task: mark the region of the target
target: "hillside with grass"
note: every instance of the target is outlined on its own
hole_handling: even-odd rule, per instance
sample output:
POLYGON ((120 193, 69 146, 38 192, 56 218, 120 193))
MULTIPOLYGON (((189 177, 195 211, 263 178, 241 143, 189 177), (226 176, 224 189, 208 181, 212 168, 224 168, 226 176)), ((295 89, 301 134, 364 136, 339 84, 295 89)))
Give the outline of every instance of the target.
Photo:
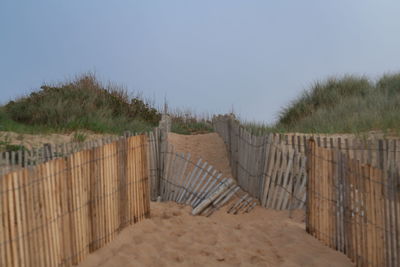
POLYGON ((375 131, 397 135, 400 133, 400 74, 386 74, 374 82, 366 77, 350 76, 346 76, 339 78, 330 78, 323 81, 315 82, 310 89, 305 91, 281 110, 276 123, 272 125, 262 125, 249 123, 247 126, 255 131, 291 132, 314 133, 353 133, 357 134, 375 131))
MULTIPOLYGON (((63 133, 70 134, 75 131, 74 136, 86 135, 85 131, 93 133, 108 134, 121 134, 125 131, 136 132, 146 132, 157 126, 161 118, 161 110, 155 106, 154 101, 144 99, 141 94, 131 95, 121 86, 113 84, 104 85, 91 73, 78 76, 74 80, 52 85, 45 84, 39 89, 25 96, 9 102, 0 108, 0 132, 11 132, 24 134, 63 133)), ((209 120, 197 117, 193 112, 177 109, 172 112, 172 131, 181 134, 203 133, 213 131, 209 120)), ((0 136, 0 140, 6 145, 11 142, 0 136)))
POLYGON ((109 85, 105 86, 96 79, 94 75, 81 75, 73 81, 55 85, 43 85, 39 91, 35 91, 28 95, 12 101, 1 107, 0 112, 0 129, 4 131, 26 132, 30 133, 41 132, 55 132, 72 131, 84 129, 99 133, 120 133, 127 130, 140 132, 148 130, 157 125, 161 115, 159 111, 139 97, 133 97, 129 96, 126 90, 114 85, 109 85))
MULTIPOLYGON (((0 108, 0 131, 7 131, 19 133, 70 133, 76 131, 84 130, 96 133, 120 134, 125 131, 140 132, 147 131, 158 125, 161 115, 160 109, 156 108, 152 101, 145 101, 140 95, 130 96, 123 87, 111 84, 105 86, 92 74, 79 75, 75 80, 54 85, 43 85, 39 90, 10 102, 0 108)), ((264 125, 260 123, 243 123, 250 129, 257 133, 274 132, 333 133, 364 133, 375 131, 399 135, 400 131, 400 73, 384 75, 375 81, 363 76, 346 76, 339 78, 332 78, 315 82, 310 89, 305 91, 280 111, 276 123, 271 125, 264 125)), ((199 117, 189 110, 176 109, 170 113, 172 120, 172 132, 183 134, 203 133, 212 131, 211 116, 199 117)))

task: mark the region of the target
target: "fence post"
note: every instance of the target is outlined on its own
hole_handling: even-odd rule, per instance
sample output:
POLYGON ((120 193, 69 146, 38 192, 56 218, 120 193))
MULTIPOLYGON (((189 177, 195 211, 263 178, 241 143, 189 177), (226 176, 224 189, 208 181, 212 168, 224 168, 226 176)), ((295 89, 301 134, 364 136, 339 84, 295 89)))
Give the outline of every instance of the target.
POLYGON ((160 187, 161 185, 160 180, 162 176, 163 178, 165 174, 164 171, 165 165, 166 155, 168 148, 168 134, 171 130, 171 118, 168 114, 163 114, 161 120, 159 124, 160 134, 160 150, 161 154, 159 162, 159 169, 160 169, 159 173, 159 177, 157 177, 158 181, 156 184, 158 185, 157 192, 157 196, 160 196, 161 189, 160 187))
POLYGON ((311 219, 312 216, 314 216, 313 211, 313 202, 312 198, 313 190, 313 183, 315 178, 314 175, 315 168, 314 167, 316 144, 313 138, 310 138, 307 144, 307 151, 306 149, 307 157, 307 177, 306 186, 307 190, 306 199, 306 220, 305 218, 306 226, 306 231, 312 235, 313 235, 314 228, 313 223, 311 219))

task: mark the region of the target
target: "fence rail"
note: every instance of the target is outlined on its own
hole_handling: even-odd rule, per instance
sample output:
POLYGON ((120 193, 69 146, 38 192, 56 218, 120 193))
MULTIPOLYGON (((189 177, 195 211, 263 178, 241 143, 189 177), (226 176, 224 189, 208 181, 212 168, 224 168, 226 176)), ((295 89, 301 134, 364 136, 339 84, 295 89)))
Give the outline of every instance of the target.
POLYGON ((145 135, 120 138, 110 143, 73 153, 65 157, 61 157, 0 176, 0 266, 69 266, 79 263, 91 252, 103 246, 114 238, 120 230, 128 225, 141 220, 149 215, 149 183, 147 146, 148 142, 145 135))
POLYGON ((307 213, 307 231, 330 247, 344 253, 359 266, 387 266, 392 267, 400 265, 400 180, 398 167, 394 164, 387 166, 383 169, 375 168, 368 164, 362 164, 360 160, 352 159, 346 154, 336 149, 329 149, 320 147, 312 139, 309 144, 308 159, 307 213))

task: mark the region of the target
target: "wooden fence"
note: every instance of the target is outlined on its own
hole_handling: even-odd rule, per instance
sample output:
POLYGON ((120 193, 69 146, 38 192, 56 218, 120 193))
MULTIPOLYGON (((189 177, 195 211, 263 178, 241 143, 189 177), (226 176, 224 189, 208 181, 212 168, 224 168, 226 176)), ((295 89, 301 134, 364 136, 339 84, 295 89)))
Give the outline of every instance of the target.
POLYGON ((160 197, 162 201, 174 201, 178 203, 189 205, 193 208, 193 215, 199 214, 208 216, 218 209, 236 198, 237 202, 233 203, 232 206, 237 205, 227 210, 231 213, 237 214, 239 211, 248 212, 257 205, 257 200, 247 194, 236 184, 234 180, 228 177, 223 177, 221 173, 208 163, 200 158, 196 162, 191 159, 190 153, 180 153, 175 151, 172 145, 167 144, 167 148, 163 153, 164 163, 165 167, 160 177, 160 197))
POLYGON ((77 152, 0 176, 0 266, 69 266, 81 262, 89 253, 102 247, 111 240, 126 226, 141 220, 149 215, 149 178, 147 162, 147 138, 144 134, 117 140, 77 152))
POLYGON ((359 266, 400 266, 400 180, 398 167, 394 164, 388 165, 383 169, 373 167, 368 164, 362 164, 360 160, 352 159, 346 154, 337 149, 330 149, 319 147, 313 139, 309 144, 308 158, 307 215, 307 231, 330 247, 344 253, 359 266))
MULTIPOLYGON (((30 148, 32 149, 27 149, 22 146, 18 151, 4 151, 0 152, 0 175, 28 166, 34 166, 53 159, 61 157, 66 157, 76 152, 97 147, 103 144, 118 140, 120 136, 109 136, 93 140, 89 140, 82 142, 69 142, 56 144, 48 143, 41 146, 30 148)), ((125 132, 124 137, 132 136, 133 134, 129 132, 125 132)))
POLYGON ((224 140, 228 147, 231 157, 231 163, 233 167, 238 158, 238 138, 244 137, 245 133, 255 139, 261 139, 257 142, 267 143, 268 137, 281 146, 287 146, 304 155, 306 154, 307 148, 307 143, 310 138, 314 139, 318 146, 328 148, 332 148, 340 150, 351 158, 359 160, 363 163, 382 169, 389 165, 394 163, 400 165, 400 138, 383 138, 372 135, 366 136, 357 136, 348 134, 344 135, 336 134, 332 135, 326 134, 308 134, 292 133, 280 134, 272 133, 261 136, 253 134, 246 130, 233 116, 227 115, 215 116, 213 120, 214 127, 224 140))
POLYGON ((162 167, 163 161, 161 150, 161 144, 164 144, 164 140, 166 137, 166 133, 162 131, 162 128, 156 127, 152 131, 148 133, 149 147, 148 146, 149 164, 150 188, 150 199, 155 202, 160 194, 160 178, 162 173, 163 165, 162 167))
POLYGON ((271 134, 262 136, 255 136, 240 126, 240 124, 228 116, 220 116, 213 119, 214 129, 223 139, 227 146, 232 173, 240 186, 254 197, 260 200, 262 207, 278 209, 278 210, 303 208, 306 200, 306 158, 304 154, 296 150, 290 145, 285 144, 279 136, 271 134))

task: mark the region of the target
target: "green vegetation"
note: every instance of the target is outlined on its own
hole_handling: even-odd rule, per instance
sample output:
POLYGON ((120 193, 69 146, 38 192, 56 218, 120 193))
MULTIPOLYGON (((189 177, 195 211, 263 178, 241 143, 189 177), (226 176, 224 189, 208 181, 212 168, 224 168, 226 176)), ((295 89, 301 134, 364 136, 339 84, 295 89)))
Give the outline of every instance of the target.
POLYGON ((26 148, 22 145, 17 145, 11 144, 11 142, 10 137, 6 134, 1 134, 0 137, 0 151, 13 151, 26 150, 26 148))
POLYGON ((281 111, 279 115, 277 123, 273 125, 262 125, 255 123, 247 123, 246 126, 254 132, 293 132, 316 133, 352 133, 359 134, 371 131, 375 131, 386 132, 392 134, 398 134, 400 131, 400 74, 387 74, 380 78, 377 82, 373 82, 366 77, 348 76, 340 78, 331 78, 321 82, 316 82, 309 91, 306 91, 281 111))
POLYGON ((171 118, 171 131, 175 133, 188 135, 191 134, 199 134, 213 132, 213 128, 211 120, 209 114, 200 116, 196 115, 196 113, 191 110, 187 109, 183 111, 184 110, 178 109, 173 110, 175 111, 170 112, 171 118))
POLYGON ((121 133, 125 131, 141 132, 149 130, 158 124, 161 116, 157 109, 156 109, 139 97, 130 97, 126 91, 117 86, 113 85, 104 86, 91 74, 85 74, 73 81, 64 83, 56 86, 44 85, 40 90, 29 95, 10 102, 0 109, 0 130, 31 133, 74 131, 81 129, 102 133, 121 133))
MULTIPOLYGON (((24 97, 11 101, 4 106, 0 106, 0 131, 11 131, 19 133, 28 133, 35 134, 39 133, 68 132, 75 131, 74 138, 75 142, 83 142, 87 137, 81 130, 87 130, 98 133, 107 133, 120 134, 125 131, 140 132, 148 131, 157 126, 162 114, 149 101, 145 101, 140 95, 130 97, 125 89, 115 85, 102 85, 93 74, 83 74, 74 80, 55 85, 43 85, 40 89, 24 97)), ((181 134, 203 133, 213 131, 210 123, 205 120, 196 117, 193 112, 174 111, 172 115, 172 131, 181 134)))
POLYGON ((184 121, 180 118, 174 118, 172 119, 171 132, 188 135, 191 134, 199 134, 213 132, 213 128, 210 122, 202 121, 198 121, 194 120, 190 121, 184 121))
POLYGON ((73 137, 73 141, 76 142, 80 143, 84 142, 87 138, 87 134, 83 132, 75 132, 73 137))
MULTIPOLYGON (((112 133, 119 134, 125 131, 141 132, 150 130, 157 125, 161 117, 160 112, 140 96, 130 97, 125 89, 114 85, 103 86, 92 74, 85 74, 72 81, 54 86, 46 85, 42 86, 40 90, 29 95, 10 102, 4 106, 0 107, 0 131, 12 131, 20 133, 41 133, 78 131, 73 138, 79 143, 87 138, 82 129, 100 133, 112 133)), ((375 82, 365 77, 347 76, 315 82, 309 90, 304 92, 280 112, 276 123, 272 125, 256 123, 242 123, 254 133, 277 132, 332 133, 365 133, 371 131, 387 132, 391 134, 400 133, 400 73, 398 74, 386 74, 375 82)), ((199 117, 190 111, 178 111, 172 111, 172 131, 181 134, 205 133, 213 131, 209 116, 199 117)))

